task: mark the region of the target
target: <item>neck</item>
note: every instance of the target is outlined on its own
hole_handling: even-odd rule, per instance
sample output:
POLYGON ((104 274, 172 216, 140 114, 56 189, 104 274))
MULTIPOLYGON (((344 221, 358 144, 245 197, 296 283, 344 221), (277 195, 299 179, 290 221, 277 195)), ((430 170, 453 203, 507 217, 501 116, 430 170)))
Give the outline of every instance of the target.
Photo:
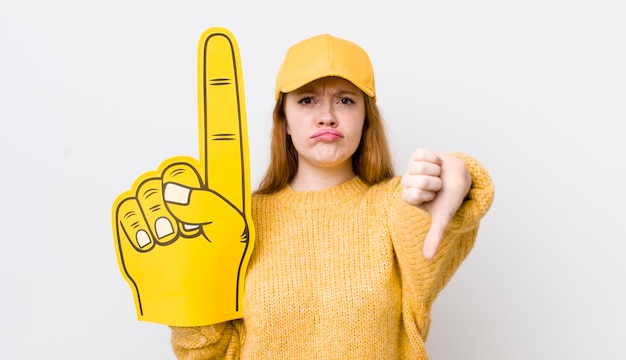
POLYGON ((355 174, 352 169, 351 163, 348 162, 344 165, 335 167, 325 168, 313 167, 306 164, 300 163, 296 174, 290 183, 291 188, 297 191, 324 190, 341 184, 355 177, 355 174))

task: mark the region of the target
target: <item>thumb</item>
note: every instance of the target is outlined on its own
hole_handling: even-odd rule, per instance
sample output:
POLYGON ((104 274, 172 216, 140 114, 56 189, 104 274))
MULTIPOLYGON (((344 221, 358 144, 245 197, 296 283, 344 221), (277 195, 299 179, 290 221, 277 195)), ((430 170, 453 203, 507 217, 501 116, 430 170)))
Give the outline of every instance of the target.
POLYGON ((426 259, 432 259, 435 255, 443 239, 445 230, 448 225, 463 202, 471 186, 471 177, 465 164, 462 160, 447 156, 442 167, 442 172, 440 176, 442 181, 442 188, 431 202, 422 205, 422 209, 426 210, 431 216, 431 227, 425 239, 423 252, 426 259))
POLYGON ((424 241, 423 254, 427 260, 431 260, 435 255, 443 239, 444 233, 447 226, 450 221, 450 217, 446 216, 437 215, 433 215, 430 228, 426 236, 424 241))

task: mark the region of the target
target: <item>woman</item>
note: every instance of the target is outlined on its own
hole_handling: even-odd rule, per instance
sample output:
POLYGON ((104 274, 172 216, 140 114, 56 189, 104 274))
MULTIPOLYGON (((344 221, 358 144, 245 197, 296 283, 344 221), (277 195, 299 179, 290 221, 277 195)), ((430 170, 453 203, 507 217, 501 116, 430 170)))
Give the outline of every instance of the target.
POLYGON ((247 274, 243 319, 210 326, 188 328, 172 327, 172 345, 178 359, 405 359, 428 359, 424 344, 429 330, 431 305, 472 248, 481 218, 487 211, 493 199, 493 184, 482 166, 469 156, 461 154, 445 154, 423 149, 414 152, 403 177, 395 177, 381 118, 377 109, 373 70, 367 53, 354 43, 328 35, 321 35, 300 42, 289 49, 277 77, 270 166, 253 199, 253 215, 257 237, 247 274))

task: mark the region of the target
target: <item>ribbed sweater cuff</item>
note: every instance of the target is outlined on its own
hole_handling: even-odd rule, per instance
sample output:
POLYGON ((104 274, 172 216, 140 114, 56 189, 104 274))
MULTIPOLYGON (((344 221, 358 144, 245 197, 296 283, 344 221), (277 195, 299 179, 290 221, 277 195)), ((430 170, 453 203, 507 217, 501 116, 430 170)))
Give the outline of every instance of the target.
POLYGON ((236 328, 230 321, 218 324, 205 326, 191 327, 170 327, 172 332, 171 344, 174 352, 178 360, 205 360, 217 358, 222 359, 230 359, 235 358, 239 350, 239 340, 236 328))

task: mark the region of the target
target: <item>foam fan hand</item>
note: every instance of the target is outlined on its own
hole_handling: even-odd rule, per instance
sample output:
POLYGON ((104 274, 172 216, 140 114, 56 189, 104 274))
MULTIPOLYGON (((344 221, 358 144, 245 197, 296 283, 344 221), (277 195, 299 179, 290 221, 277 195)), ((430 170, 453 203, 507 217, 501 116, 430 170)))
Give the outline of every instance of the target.
POLYGON ((175 326, 196 326, 213 324, 241 317, 245 273, 254 242, 254 229, 250 213, 249 155, 240 56, 235 38, 228 30, 221 28, 210 28, 201 35, 198 51, 199 161, 189 157, 178 156, 164 161, 158 169, 144 174, 136 180, 131 190, 120 195, 114 203, 112 216, 114 240, 120 270, 133 292, 138 319, 175 326))

